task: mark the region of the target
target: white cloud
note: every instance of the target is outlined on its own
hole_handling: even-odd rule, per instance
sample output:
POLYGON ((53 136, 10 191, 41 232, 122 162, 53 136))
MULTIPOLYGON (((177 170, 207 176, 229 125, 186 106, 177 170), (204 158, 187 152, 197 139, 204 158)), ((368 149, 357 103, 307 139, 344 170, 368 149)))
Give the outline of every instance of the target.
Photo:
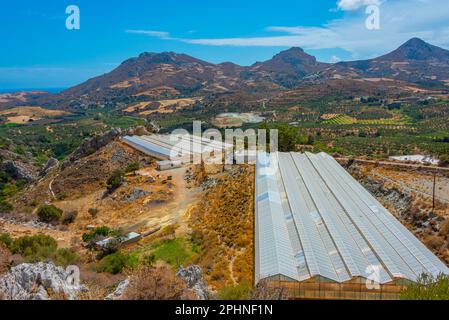
MULTIPOLYGON (((168 32, 136 30, 128 32, 142 34, 168 40, 173 40, 191 44, 213 46, 248 46, 271 47, 285 47, 298 46, 308 50, 333 49, 340 49, 350 52, 354 59, 369 58, 383 54, 393 50, 406 41, 413 37, 419 37, 433 44, 449 48, 449 1, 435 0, 419 0, 397 1, 383 1, 381 8, 381 30, 368 30, 365 25, 366 16, 363 10, 355 13, 347 14, 342 18, 333 20, 324 25, 315 27, 303 26, 275 26, 267 27, 266 30, 270 35, 258 37, 200 38, 174 38, 168 32), (272 35, 276 32, 280 35, 272 35)), ((354 7, 356 3, 365 3, 372 0, 354 1, 345 0, 345 8, 350 8, 350 1, 354 7)))
POLYGON ((171 35, 167 32, 161 31, 143 30, 126 30, 127 33, 134 34, 141 34, 155 37, 168 40, 173 39, 169 36, 171 35))
POLYGON ((380 5, 382 1, 378 0, 339 0, 337 4, 338 8, 345 11, 350 11, 357 10, 363 7, 365 7, 371 5, 380 5))

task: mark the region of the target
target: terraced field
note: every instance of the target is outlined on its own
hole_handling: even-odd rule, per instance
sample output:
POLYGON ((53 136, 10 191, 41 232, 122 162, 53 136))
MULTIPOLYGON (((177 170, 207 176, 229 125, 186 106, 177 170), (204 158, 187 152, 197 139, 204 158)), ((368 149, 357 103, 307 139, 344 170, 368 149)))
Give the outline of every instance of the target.
POLYGON ((353 117, 347 115, 341 114, 337 114, 332 118, 324 120, 322 124, 339 125, 351 125, 355 124, 368 125, 395 125, 399 126, 404 125, 411 124, 411 119, 408 117, 399 114, 395 114, 392 118, 384 119, 367 119, 359 120, 353 117))

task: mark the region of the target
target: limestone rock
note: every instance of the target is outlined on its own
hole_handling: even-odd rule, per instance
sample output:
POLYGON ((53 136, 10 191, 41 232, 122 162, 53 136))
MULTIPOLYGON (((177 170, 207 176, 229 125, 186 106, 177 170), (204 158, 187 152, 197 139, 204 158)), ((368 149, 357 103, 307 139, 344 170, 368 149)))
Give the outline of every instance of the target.
POLYGON ((200 267, 196 265, 184 269, 182 266, 178 269, 176 276, 184 280, 188 288, 193 291, 199 300, 206 300, 209 298, 209 294, 206 283, 204 281, 203 275, 202 271, 200 267))
POLYGON ((6 172, 11 175, 14 179, 22 179, 27 181, 31 181, 36 179, 36 177, 35 168, 29 165, 27 165, 19 161, 7 160, 3 162, 1 166, 1 170, 6 172))
POLYGON ((46 176, 49 173, 55 168, 59 165, 59 161, 58 160, 54 158, 50 158, 47 162, 42 171, 38 174, 42 177, 46 176))
POLYGON ((107 296, 106 296, 105 300, 119 300, 124 293, 126 289, 129 285, 130 281, 131 280, 127 279, 121 282, 120 282, 115 291, 107 296))
POLYGON ((107 145, 114 140, 119 137, 122 133, 121 129, 116 129, 114 128, 102 134, 96 136, 89 140, 85 142, 79 147, 75 151, 70 157, 63 165, 63 169, 69 166, 70 164, 75 162, 80 159, 90 155, 94 153, 98 150, 107 145))
POLYGON ((24 263, 13 268, 0 279, 0 292, 3 292, 7 300, 48 300, 52 297, 48 296, 50 292, 66 298, 70 300, 76 300, 79 293, 84 290, 84 286, 74 283, 70 283, 70 278, 71 274, 62 268, 58 267, 51 263, 44 263, 40 263, 32 264, 24 263))

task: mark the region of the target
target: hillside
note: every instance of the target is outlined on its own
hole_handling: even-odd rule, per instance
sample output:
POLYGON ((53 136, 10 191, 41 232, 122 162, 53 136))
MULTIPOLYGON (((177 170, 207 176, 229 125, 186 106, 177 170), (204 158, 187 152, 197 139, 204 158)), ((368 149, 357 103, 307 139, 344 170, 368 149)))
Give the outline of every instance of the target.
POLYGON ((325 71, 326 76, 338 75, 345 77, 388 78, 422 84, 433 84, 444 83, 448 80, 449 62, 449 51, 429 44, 418 38, 413 38, 392 52, 380 57, 374 59, 349 62, 343 62, 335 64, 325 71))

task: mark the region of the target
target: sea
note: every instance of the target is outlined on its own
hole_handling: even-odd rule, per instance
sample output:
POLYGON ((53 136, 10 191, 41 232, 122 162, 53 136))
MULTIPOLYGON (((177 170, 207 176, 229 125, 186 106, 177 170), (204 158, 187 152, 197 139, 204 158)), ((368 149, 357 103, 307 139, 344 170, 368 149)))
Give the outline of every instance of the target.
POLYGON ((0 88, 0 94, 7 93, 15 93, 25 91, 44 91, 52 93, 58 93, 68 88, 20 88, 4 89, 0 88))

